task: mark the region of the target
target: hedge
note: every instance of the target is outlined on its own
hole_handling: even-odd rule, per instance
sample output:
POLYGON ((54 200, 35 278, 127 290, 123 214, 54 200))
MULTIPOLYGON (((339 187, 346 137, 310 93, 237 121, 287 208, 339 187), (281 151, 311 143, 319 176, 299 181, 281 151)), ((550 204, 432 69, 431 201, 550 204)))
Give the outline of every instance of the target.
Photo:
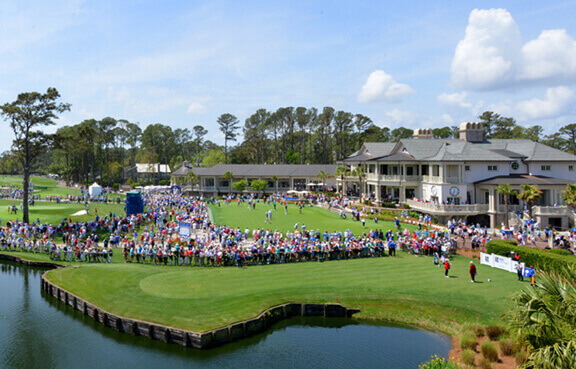
POLYGON ((487 245, 487 253, 491 253, 503 256, 511 256, 512 253, 518 253, 520 256, 520 261, 526 263, 524 264, 528 267, 532 266, 537 269, 549 272, 553 270, 557 271, 562 270, 565 266, 570 264, 576 267, 576 258, 571 255, 565 255, 561 253, 551 252, 551 250, 546 250, 523 246, 518 246, 516 242, 504 240, 492 240, 487 245))

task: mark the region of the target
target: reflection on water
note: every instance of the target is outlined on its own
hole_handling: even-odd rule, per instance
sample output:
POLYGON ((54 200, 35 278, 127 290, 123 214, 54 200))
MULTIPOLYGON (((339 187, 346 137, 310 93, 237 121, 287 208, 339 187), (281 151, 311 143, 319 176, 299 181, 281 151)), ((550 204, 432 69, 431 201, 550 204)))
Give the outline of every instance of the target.
POLYGON ((433 354, 447 355, 451 344, 447 337, 433 333, 404 327, 361 324, 349 319, 337 318, 298 317, 280 322, 267 332, 247 339, 210 350, 200 350, 178 346, 118 332, 107 328, 61 302, 41 292, 40 279, 43 269, 25 267, 7 262, 0 262, 0 350, 2 366, 18 368, 156 368, 160 367, 179 368, 201 367, 228 368, 352 368, 416 368, 433 354))

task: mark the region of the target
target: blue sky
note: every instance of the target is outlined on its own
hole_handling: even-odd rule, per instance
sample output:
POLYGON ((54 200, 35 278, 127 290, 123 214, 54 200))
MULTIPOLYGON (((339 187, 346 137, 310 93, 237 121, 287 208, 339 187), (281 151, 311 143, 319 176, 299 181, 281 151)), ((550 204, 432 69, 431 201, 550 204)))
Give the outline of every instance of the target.
MULTIPOLYGON (((145 1, 71 1, 51 0, 26 2, 0 0, 0 103, 12 102, 20 92, 43 91, 52 86, 60 91, 63 102, 72 103, 72 110, 62 115, 57 126, 76 124, 86 119, 110 117, 138 122, 143 129, 149 124, 160 123, 177 128, 191 128, 199 123, 209 130, 207 139, 224 143, 215 121, 222 113, 233 113, 242 123, 259 108, 273 110, 284 106, 331 107, 370 117, 376 125, 389 127, 430 128, 472 121, 486 109, 514 118, 522 125, 542 125, 548 134, 567 124, 576 122, 576 1, 511 1, 489 2, 447 1, 145 1)), ((1 122, 0 151, 9 150, 13 136, 6 122, 1 122)))

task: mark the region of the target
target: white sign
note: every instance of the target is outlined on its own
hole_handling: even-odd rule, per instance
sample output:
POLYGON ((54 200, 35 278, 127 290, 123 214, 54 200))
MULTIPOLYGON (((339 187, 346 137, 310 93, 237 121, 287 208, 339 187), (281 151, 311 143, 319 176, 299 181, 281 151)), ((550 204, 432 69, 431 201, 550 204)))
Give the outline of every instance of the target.
POLYGON ((510 271, 511 258, 504 257, 499 255, 493 255, 493 267, 505 270, 510 271))
MULTIPOLYGON (((518 263, 517 261, 513 261, 511 258, 493 254, 480 253, 480 263, 486 265, 497 268, 516 273, 517 271, 516 267, 518 263)), ((520 263, 521 267, 524 268, 526 264, 520 263)))
POLYGON ((492 267, 493 265, 493 254, 488 254, 480 252, 480 263, 483 264, 488 265, 492 267))

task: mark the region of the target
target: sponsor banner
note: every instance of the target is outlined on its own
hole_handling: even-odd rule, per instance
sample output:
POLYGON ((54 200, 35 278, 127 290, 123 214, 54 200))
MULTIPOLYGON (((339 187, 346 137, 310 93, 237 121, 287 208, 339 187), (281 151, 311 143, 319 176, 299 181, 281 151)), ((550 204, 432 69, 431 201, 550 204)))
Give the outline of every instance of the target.
POLYGON ((480 256, 480 263, 486 265, 493 266, 493 254, 482 253, 481 251, 480 256))
POLYGON ((179 233, 181 237, 185 238, 189 238, 191 234, 191 223, 189 222, 179 222, 179 233))
POLYGON ((511 258, 505 257, 498 255, 493 254, 493 267, 505 270, 510 271, 511 267, 511 258))
POLYGON ((523 276, 527 278, 529 278, 533 275, 535 274, 535 270, 531 268, 524 268, 523 272, 523 276))

